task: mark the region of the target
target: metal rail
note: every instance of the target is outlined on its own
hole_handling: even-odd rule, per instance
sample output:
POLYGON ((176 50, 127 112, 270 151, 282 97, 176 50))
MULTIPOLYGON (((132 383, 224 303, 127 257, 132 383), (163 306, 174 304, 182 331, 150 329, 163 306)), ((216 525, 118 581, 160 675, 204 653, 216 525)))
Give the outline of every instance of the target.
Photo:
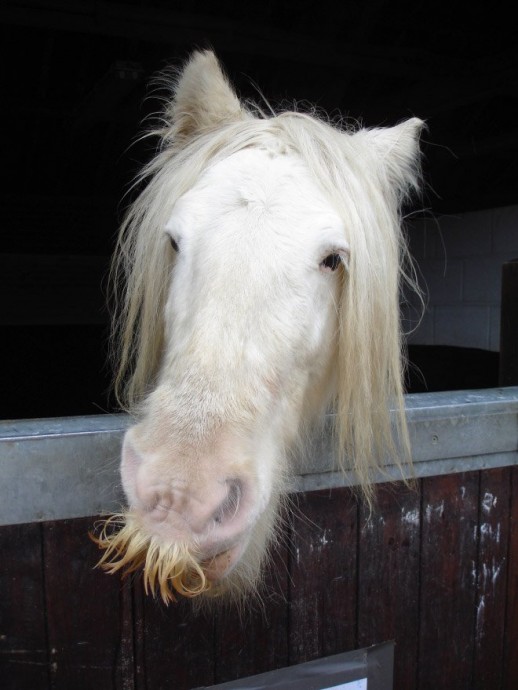
MULTIPOLYGON (((121 439, 131 420, 125 415, 101 415, 96 416, 0 422, 0 525, 88 516, 118 510, 124 502, 118 474, 121 439)), ((496 389, 407 395, 406 405, 413 450, 413 468, 403 467, 403 476, 407 478, 431 476, 514 465, 518 465, 518 387, 496 389)), ((351 471, 337 471, 333 467, 328 434, 324 433, 314 440, 301 469, 293 482, 293 491, 301 491, 355 485, 357 480, 351 471)), ((401 471, 388 463, 373 481, 403 478, 401 471)))

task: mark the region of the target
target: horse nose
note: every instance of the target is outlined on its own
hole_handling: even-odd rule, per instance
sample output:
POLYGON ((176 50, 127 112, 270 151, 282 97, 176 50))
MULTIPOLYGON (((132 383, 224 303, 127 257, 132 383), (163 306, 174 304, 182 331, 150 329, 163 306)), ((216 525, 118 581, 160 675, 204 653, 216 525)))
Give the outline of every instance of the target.
POLYGON ((165 484, 154 484, 149 486, 137 484, 136 492, 142 508, 151 522, 162 523, 168 520, 177 527, 184 527, 197 539, 230 530, 239 511, 242 493, 242 482, 238 479, 230 478, 211 481, 201 487, 176 487, 165 484))
POLYGON ((204 553, 214 554, 222 545, 234 543, 249 527, 250 517, 247 507, 251 488, 248 481, 239 477, 225 475, 224 467, 213 460, 205 472, 197 472, 191 476, 187 472, 179 470, 177 476, 170 472, 164 474, 156 463, 157 455, 145 453, 138 448, 130 429, 124 439, 121 464, 121 477, 130 508, 140 513, 149 530, 168 540, 180 539, 196 543, 204 553))

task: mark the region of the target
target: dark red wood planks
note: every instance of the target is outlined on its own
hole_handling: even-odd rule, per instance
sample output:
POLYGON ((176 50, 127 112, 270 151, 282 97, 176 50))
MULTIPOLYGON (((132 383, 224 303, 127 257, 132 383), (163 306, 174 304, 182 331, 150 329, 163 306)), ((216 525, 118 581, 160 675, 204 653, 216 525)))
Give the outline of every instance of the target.
POLYGON ((42 690, 50 687, 48 651, 46 631, 46 616, 44 596, 41 524, 25 524, 0 528, 0 685, 3 690, 42 690))
POLYGON ((350 489, 336 489, 312 492, 299 497, 299 515, 293 519, 294 529, 291 547, 290 584, 289 651, 291 664, 352 649, 356 646, 357 551, 358 512, 357 499, 350 489))
POLYGON ((423 479, 420 617, 420 629, 418 669, 418 690, 471 690, 471 675, 474 646, 474 618, 476 601, 479 492, 479 473, 473 472, 423 479))
POLYGON ((420 495, 418 489, 410 489, 401 483, 380 485, 376 489, 372 512, 363 504, 359 544, 358 646, 362 647, 391 640, 396 641, 394 687, 400 690, 414 690, 416 678, 418 623, 420 545, 420 495))
POLYGON ((130 690, 133 686, 133 646, 130 603, 127 587, 122 583, 119 576, 110 576, 94 567, 101 553, 87 535, 93 524, 92 518, 44 523, 45 587, 48 631, 51 661, 52 689, 97 690, 130 690))

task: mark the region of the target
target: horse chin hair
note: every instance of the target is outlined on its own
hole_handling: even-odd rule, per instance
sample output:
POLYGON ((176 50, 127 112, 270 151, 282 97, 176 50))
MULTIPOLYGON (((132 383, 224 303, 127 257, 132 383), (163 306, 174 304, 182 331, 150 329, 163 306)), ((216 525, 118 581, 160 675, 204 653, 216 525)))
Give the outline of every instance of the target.
POLYGON ((130 512, 114 514, 103 520, 98 534, 89 533, 91 538, 105 552, 96 565, 111 575, 121 571, 124 577, 141 569, 145 593, 160 596, 165 605, 177 601, 177 594, 195 600, 198 609, 219 599, 227 603, 230 601, 238 605, 251 597, 259 596, 261 571, 268 554, 270 544, 275 540, 275 523, 279 499, 275 497, 261 516, 255 526, 240 560, 229 573, 219 580, 211 580, 205 574, 204 567, 209 567, 211 563, 203 563, 192 547, 184 543, 165 543, 158 537, 149 535, 143 530, 137 517, 130 512))
POLYGON ((191 548, 182 543, 167 544, 155 537, 147 535, 142 529, 137 518, 131 513, 110 515, 103 523, 99 535, 90 534, 94 542, 106 551, 96 565, 111 574, 121 571, 125 576, 142 568, 143 583, 146 594, 150 593, 156 597, 158 593, 165 604, 176 601, 176 593, 186 597, 196 597, 210 590, 212 586, 191 548))

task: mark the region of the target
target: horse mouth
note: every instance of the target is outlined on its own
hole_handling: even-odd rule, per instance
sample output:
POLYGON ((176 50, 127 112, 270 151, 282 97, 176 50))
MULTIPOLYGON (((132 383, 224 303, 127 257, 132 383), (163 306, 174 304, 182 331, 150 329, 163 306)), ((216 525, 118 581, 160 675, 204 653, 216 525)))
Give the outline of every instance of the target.
POLYGON ((243 541, 229 547, 213 556, 209 559, 202 561, 201 566, 209 582, 216 582, 229 575, 239 561, 245 549, 246 543, 243 541))

